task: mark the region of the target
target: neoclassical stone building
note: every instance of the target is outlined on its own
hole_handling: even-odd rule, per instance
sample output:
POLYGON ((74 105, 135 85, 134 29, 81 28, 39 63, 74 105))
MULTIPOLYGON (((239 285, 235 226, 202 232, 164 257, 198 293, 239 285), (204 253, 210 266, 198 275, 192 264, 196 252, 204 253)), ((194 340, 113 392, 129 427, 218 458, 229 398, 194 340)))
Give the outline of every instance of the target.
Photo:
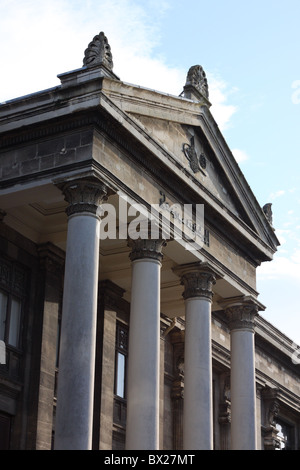
POLYGON ((207 81, 202 66, 190 67, 182 94, 178 97, 123 82, 114 74, 111 50, 106 37, 101 32, 86 48, 82 68, 60 75, 60 86, 0 104, 0 340, 5 348, 5 364, 0 365, 0 449, 162 449, 299 449, 300 391, 300 369, 294 358, 296 345, 259 315, 265 308, 259 301, 256 286, 256 269, 261 263, 271 261, 278 245, 268 206, 260 207, 211 114, 207 81), (139 239, 129 230, 140 225, 139 239), (158 210, 158 217, 148 217, 154 207, 158 210), (198 207, 203 207, 202 218, 197 219, 198 207), (199 235, 199 244, 193 243, 193 235, 199 235), (187 217, 181 210, 187 207, 191 209, 187 217))

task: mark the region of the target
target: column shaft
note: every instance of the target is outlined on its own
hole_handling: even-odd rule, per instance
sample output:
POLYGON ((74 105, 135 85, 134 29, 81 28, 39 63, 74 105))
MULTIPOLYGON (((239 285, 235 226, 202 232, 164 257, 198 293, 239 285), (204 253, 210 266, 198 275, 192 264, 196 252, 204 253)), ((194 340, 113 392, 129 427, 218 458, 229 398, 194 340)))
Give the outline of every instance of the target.
POLYGON ((55 449, 70 450, 90 450, 92 445, 92 435, 95 357, 98 274, 99 252, 99 219, 96 213, 97 203, 100 203, 97 186, 89 185, 73 184, 68 225, 64 288, 60 350, 55 435, 55 449), (91 197, 93 193, 93 204, 91 204, 91 197), (87 203, 81 202, 87 199, 87 203))
POLYGON ((216 274, 206 265, 204 266, 200 263, 194 263, 189 265, 179 266, 173 270, 181 277, 181 281, 185 288, 183 295, 185 299, 185 347, 184 370, 184 407, 183 430, 183 445, 185 450, 211 450, 213 446, 213 414, 212 391, 212 365, 211 330, 211 318, 212 288, 216 281, 216 274))
POLYGON ((253 306, 242 305, 229 308, 227 311, 230 320, 231 340, 231 446, 233 450, 256 450, 256 392, 255 369, 254 325, 254 318, 258 310, 253 306))
MULTIPOLYGON (((152 252, 153 256, 145 249, 144 253, 140 251, 132 257, 132 284, 130 317, 128 367, 127 406, 126 449, 145 450, 157 450, 159 445, 159 360, 160 338, 160 273, 161 265, 157 256, 152 252)), ((143 243, 145 247, 154 241, 142 240, 139 244, 143 243)))
POLYGON ((208 450, 212 449, 213 439, 212 391, 212 368, 211 345, 211 307, 210 303, 207 299, 195 298, 186 299, 186 316, 185 353, 184 400, 183 442, 184 449, 195 449, 208 450))

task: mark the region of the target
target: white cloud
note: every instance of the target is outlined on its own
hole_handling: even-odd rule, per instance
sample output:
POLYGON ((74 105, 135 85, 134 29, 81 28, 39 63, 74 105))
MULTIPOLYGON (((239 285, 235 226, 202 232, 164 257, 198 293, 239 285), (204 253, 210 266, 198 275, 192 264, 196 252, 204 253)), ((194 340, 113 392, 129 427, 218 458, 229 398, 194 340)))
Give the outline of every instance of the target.
POLYGON ((285 282, 289 279, 300 281, 300 250, 295 250, 292 256, 287 257, 279 255, 274 257, 274 261, 263 263, 257 270, 257 274, 258 280, 265 280, 284 279, 285 282))
POLYGON ((236 149, 232 149, 232 152, 237 162, 240 163, 244 162, 249 159, 249 156, 243 150, 235 148, 236 149))
POLYGON ((212 104, 211 111, 218 125, 222 131, 228 127, 230 120, 233 114, 237 112, 237 106, 227 103, 228 98, 231 93, 236 90, 229 89, 225 81, 224 81, 218 77, 217 79, 213 74, 207 73, 208 82, 209 88, 209 99, 212 104))
MULTIPOLYGON (((1 100, 36 91, 59 84, 56 75, 82 66, 82 60, 85 49, 94 36, 103 30, 107 36, 112 47, 116 73, 122 75, 120 78, 126 81, 131 79, 130 73, 133 68, 139 70, 140 58, 150 58, 151 53, 159 38, 159 30, 153 21, 149 21, 145 12, 137 3, 131 0, 83 0, 79 1, 63 0, 22 0, 5 0, 0 3, 0 43, 2 47, 0 51, 0 62, 8 64, 1 78, 1 100)), ((141 69, 145 68, 143 63, 141 69)))
MULTIPOLYGON (((186 78, 187 70, 168 66, 163 57, 154 56, 154 48, 159 44, 164 16, 173 3, 169 1, 150 0, 144 7, 134 0, 21 0, 0 0, 0 62, 7 65, 2 70, 0 82, 0 102, 44 89, 59 85, 58 74, 81 67, 85 48, 95 35, 102 31, 107 35, 112 50, 115 72, 121 80, 176 95, 181 94, 186 78)), ((208 74, 210 98, 212 105, 211 110, 221 130, 226 128, 237 108, 227 102, 229 94, 233 91, 221 79, 208 74)))
POLYGON ((269 197, 270 198, 268 199, 273 201, 279 197, 283 196, 285 194, 285 190, 278 190, 278 191, 271 193, 269 197))
POLYGON ((285 244, 287 241, 287 237, 289 236, 290 232, 290 230, 282 229, 276 229, 276 235, 280 243, 280 249, 281 251, 281 246, 285 244))

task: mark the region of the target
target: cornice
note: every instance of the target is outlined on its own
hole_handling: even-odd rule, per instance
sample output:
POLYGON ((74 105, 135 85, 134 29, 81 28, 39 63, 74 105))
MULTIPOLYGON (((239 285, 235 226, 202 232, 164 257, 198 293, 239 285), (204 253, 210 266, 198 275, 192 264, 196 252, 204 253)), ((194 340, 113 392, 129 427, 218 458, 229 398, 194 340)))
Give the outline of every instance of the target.
POLYGON ((276 389, 277 393, 276 392, 276 397, 280 402, 280 404, 284 404, 288 407, 293 409, 300 413, 300 402, 299 395, 292 392, 281 384, 281 383, 274 380, 272 376, 266 374, 256 368, 256 382, 261 384, 262 386, 266 386, 271 388, 276 389))
POLYGON ((298 363, 300 348, 292 339, 290 339, 279 330, 260 315, 256 320, 256 340, 257 346, 264 350, 267 347, 271 346, 278 357, 278 360, 280 360, 280 356, 285 365, 287 362, 294 371, 298 375, 300 371, 300 364, 293 364, 292 359, 296 353, 297 361, 298 363))

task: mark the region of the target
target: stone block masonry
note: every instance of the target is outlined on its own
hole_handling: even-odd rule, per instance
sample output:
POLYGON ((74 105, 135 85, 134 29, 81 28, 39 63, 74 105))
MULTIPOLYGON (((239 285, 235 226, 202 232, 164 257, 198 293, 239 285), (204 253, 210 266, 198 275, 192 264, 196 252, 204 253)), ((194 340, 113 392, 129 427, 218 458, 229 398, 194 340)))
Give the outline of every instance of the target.
POLYGON ((40 140, 35 143, 16 147, 11 150, 0 153, 0 176, 1 180, 8 180, 45 172, 49 170, 57 169, 83 161, 88 160, 92 158, 92 144, 93 134, 92 129, 63 135, 53 138, 47 138, 47 140, 40 140))

